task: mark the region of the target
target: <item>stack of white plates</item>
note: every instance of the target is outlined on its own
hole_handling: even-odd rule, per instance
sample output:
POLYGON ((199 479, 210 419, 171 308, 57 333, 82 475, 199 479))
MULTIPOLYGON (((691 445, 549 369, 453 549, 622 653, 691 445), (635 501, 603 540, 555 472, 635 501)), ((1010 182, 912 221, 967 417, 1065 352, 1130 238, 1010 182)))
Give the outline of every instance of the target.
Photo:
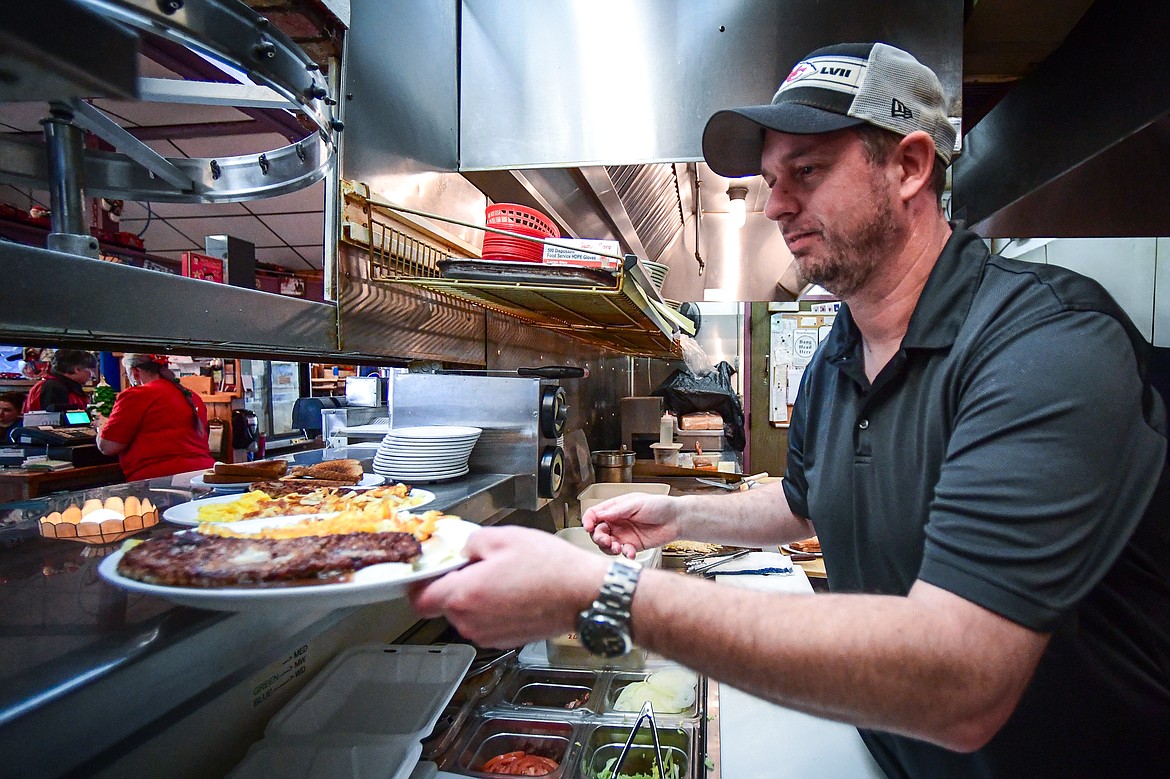
POLYGON ((374 459, 373 472, 395 480, 410 483, 437 481, 463 476, 469 472, 468 461, 472 450, 482 432, 480 428, 461 426, 421 426, 391 429, 380 445, 374 459))

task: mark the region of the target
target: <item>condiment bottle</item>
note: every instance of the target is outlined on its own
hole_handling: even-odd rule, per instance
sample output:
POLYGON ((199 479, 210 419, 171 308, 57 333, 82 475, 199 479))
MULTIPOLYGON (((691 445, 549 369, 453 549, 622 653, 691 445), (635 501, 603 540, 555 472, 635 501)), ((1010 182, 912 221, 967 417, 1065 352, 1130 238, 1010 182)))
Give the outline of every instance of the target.
POLYGON ((669 413, 665 413, 660 420, 660 436, 659 443, 668 445, 673 443, 673 433, 674 423, 673 418, 669 413))

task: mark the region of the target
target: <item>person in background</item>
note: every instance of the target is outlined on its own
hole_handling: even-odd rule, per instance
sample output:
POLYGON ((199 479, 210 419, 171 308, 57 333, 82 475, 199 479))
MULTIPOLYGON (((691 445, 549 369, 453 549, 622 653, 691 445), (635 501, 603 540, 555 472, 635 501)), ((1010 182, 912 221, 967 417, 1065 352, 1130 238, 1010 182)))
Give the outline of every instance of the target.
POLYGON ((412 604, 423 617, 445 615, 461 634, 483 646, 513 646, 575 630, 595 654, 621 655, 631 640, 718 680, 787 707, 855 725, 889 779, 970 779, 1168 775, 1170 768, 1170 479, 1166 467, 1166 413, 1146 375, 1147 343, 1099 284, 1066 269, 994 257, 980 237, 947 220, 940 202, 955 140, 939 78, 905 51, 880 43, 838 45, 816 50, 794 67, 769 104, 718 112, 704 129, 704 157, 725 178, 761 173, 770 190, 765 212, 779 227, 804 279, 836 293, 844 305, 806 370, 791 425, 784 481, 729 496, 626 495, 591 507, 582 520, 601 549, 625 556, 681 538, 763 548, 818 534, 832 593, 792 595, 746 590, 592 556, 545 533, 521 528, 483 528, 467 542, 468 566, 411 589, 412 604))
POLYGON ((0 393, 0 445, 6 445, 16 443, 11 437, 12 432, 21 425, 21 410, 24 399, 20 393, 12 392, 0 393))
POLYGON ((32 387, 24 403, 23 412, 38 411, 58 412, 69 410, 85 410, 90 400, 84 388, 97 374, 98 361, 94 354, 88 351, 71 349, 58 349, 51 359, 49 373, 32 387))
POLYGON ((126 354, 122 361, 130 386, 118 393, 108 419, 98 416, 94 422, 98 430, 97 445, 102 454, 119 456, 119 463, 127 480, 132 481, 209 468, 215 463, 209 452, 207 411, 202 399, 181 385, 167 365, 166 355, 144 354, 126 354))

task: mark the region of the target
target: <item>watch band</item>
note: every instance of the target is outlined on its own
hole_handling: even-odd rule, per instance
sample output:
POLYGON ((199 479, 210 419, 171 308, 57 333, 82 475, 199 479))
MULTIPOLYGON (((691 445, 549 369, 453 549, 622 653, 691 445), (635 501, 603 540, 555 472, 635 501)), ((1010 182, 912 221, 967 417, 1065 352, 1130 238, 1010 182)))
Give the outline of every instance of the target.
POLYGON ((603 581, 599 595, 593 605, 593 609, 602 611, 610 616, 623 619, 628 625, 633 595, 642 569, 642 564, 624 557, 618 557, 612 563, 603 581))
POLYGON ((617 558, 612 563, 604 579, 598 596, 590 608, 579 614, 578 631, 581 642, 587 650, 596 655, 612 658, 628 654, 632 647, 630 624, 632 599, 642 568, 639 563, 623 558, 617 558))

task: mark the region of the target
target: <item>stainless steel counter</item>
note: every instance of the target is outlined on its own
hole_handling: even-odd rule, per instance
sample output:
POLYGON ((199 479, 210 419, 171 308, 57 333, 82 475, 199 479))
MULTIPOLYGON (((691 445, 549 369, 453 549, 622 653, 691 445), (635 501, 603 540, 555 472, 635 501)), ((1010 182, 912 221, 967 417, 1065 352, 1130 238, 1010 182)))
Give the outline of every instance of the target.
MULTIPOLYGON (((276 656, 346 621, 385 625, 412 624, 403 600, 359 608, 312 611, 264 610, 237 614, 178 607, 155 597, 128 593, 99 579, 96 566, 119 544, 104 547, 39 537, 36 520, 51 511, 91 497, 132 494, 149 498, 162 508, 190 499, 192 491, 174 485, 188 483, 190 474, 77 493, 66 493, 0 506, 0 659, 0 753, 5 754, 2 776, 90 775, 170 718, 175 718, 220 690, 231 688, 282 659, 276 656)), ((437 495, 432 507, 484 525, 497 522, 509 512, 514 497, 513 475, 474 474, 459 479, 425 486, 437 495)), ((163 522, 138 536, 142 538, 175 532, 180 529, 163 522)), ((298 454, 297 462, 308 462, 320 453, 298 454)))

